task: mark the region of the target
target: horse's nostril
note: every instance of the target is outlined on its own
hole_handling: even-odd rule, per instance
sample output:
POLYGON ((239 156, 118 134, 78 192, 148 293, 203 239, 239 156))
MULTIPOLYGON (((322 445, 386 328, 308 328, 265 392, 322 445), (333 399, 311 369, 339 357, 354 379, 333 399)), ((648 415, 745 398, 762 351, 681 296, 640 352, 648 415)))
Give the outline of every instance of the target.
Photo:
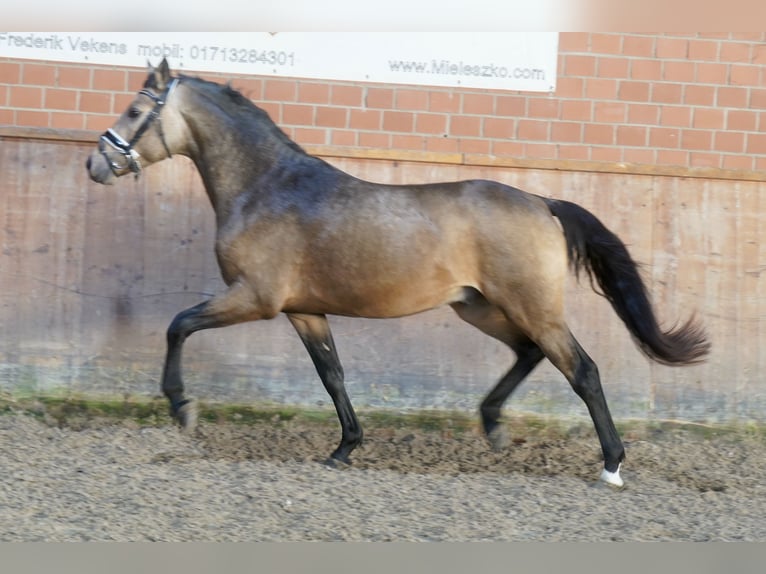
POLYGON ((89 172, 90 171, 91 165, 91 159, 89 156, 86 161, 86 168, 89 172))

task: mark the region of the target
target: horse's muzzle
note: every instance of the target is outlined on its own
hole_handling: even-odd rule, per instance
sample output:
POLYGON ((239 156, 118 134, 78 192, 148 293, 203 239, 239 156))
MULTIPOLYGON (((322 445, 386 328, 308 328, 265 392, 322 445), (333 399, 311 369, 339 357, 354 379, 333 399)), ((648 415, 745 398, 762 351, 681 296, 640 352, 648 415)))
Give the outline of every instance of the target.
POLYGON ((86 166, 90 179, 95 182, 101 184, 110 185, 114 183, 115 176, 112 170, 106 161, 99 152, 94 152, 86 159, 86 166))

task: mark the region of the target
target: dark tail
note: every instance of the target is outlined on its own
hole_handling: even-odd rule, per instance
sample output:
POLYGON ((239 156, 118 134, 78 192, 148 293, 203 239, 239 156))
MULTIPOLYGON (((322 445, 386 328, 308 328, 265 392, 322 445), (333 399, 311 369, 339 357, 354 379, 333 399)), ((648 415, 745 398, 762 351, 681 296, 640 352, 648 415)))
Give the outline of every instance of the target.
POLYGON ((585 268, 595 292, 599 292, 593 283, 594 278, 601 290, 600 294, 608 299, 644 354, 657 362, 669 365, 684 365, 702 361, 711 349, 704 329, 694 316, 682 325, 663 331, 657 321, 644 283, 639 275, 638 266, 629 253, 624 243, 591 213, 576 204, 566 201, 543 198, 552 213, 561 222, 566 240, 569 260, 577 276, 585 268))

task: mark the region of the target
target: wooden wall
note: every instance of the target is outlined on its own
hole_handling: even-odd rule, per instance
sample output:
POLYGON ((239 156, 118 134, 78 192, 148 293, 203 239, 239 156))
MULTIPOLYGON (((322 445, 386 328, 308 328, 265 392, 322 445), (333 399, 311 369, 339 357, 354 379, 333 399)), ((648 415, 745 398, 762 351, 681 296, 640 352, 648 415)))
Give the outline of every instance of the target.
MULTIPOLYGON (((79 392, 133 395, 156 395, 164 352, 164 330, 175 313, 222 289, 213 253, 213 215, 195 170, 189 161, 179 157, 148 169, 138 181, 126 177, 110 188, 89 182, 83 164, 93 144, 0 136, 0 389, 10 392, 79 392)), ((454 164, 333 157, 328 160, 354 175, 378 182, 428 182, 480 177, 499 180, 536 193, 569 199, 589 208, 629 244, 635 257, 646 264, 645 273, 661 317, 670 323, 697 310, 709 329, 713 350, 709 363, 677 369, 649 364, 636 349, 606 301, 572 279, 569 302, 572 330, 599 366, 613 412, 617 417, 666 418, 701 421, 762 421, 766 406, 766 383, 763 379, 766 306, 762 273, 766 267, 766 247, 761 247, 766 182, 454 164)), ((480 399, 512 362, 511 352, 459 321, 447 308, 400 320, 331 319, 353 402, 358 406, 402 408, 455 408, 474 411, 480 399)), ((209 400, 275 401, 303 405, 330 404, 297 336, 283 316, 273 320, 195 334, 188 340, 185 366, 190 395, 209 400)), ((540 367, 512 400, 514 408, 546 414, 586 414, 562 377, 547 364, 540 367)))

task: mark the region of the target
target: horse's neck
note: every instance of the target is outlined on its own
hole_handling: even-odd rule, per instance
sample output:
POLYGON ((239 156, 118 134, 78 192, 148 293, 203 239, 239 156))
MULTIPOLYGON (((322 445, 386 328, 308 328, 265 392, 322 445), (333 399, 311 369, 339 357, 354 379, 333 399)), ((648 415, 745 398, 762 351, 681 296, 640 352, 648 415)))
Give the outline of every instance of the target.
POLYGON ((194 150, 189 154, 199 172, 220 225, 227 220, 239 196, 245 193, 257 193, 256 184, 283 156, 297 153, 268 130, 255 128, 258 133, 231 128, 231 121, 212 121, 208 120, 193 127, 192 131, 196 134, 194 150))

